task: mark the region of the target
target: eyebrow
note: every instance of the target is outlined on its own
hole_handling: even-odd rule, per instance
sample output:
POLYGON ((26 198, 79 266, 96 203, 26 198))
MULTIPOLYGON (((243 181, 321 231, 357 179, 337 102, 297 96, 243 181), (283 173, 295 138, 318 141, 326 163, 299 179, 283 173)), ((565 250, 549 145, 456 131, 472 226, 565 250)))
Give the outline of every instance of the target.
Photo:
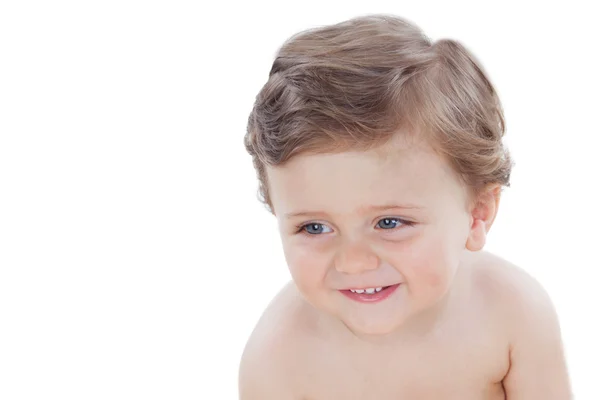
MULTIPOLYGON (((408 204, 401 205, 391 204, 387 204, 383 205, 379 205, 367 207, 359 209, 359 212, 366 213, 378 211, 379 212, 388 210, 393 209, 422 209, 424 208, 416 205, 408 204)), ((284 214, 286 218, 292 218, 302 216, 327 215, 328 214, 323 212, 317 211, 301 211, 297 212, 293 212, 284 214)))

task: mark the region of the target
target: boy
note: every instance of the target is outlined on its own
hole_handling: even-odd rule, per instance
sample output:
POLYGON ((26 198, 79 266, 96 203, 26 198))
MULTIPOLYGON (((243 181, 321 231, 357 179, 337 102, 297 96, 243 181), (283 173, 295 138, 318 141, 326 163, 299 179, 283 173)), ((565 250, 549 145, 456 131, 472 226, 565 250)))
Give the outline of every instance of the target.
POLYGON ((257 170, 262 201, 277 218, 285 257, 293 279, 271 302, 250 337, 241 360, 239 385, 241 400, 424 399, 500 399, 519 400, 572 398, 556 312, 544 289, 521 269, 481 249, 497 213, 502 186, 508 186, 512 163, 502 141, 505 129, 502 109, 495 90, 480 65, 462 45, 449 39, 432 43, 415 25, 400 18, 379 15, 362 17, 295 35, 282 46, 250 116, 245 143, 257 170))

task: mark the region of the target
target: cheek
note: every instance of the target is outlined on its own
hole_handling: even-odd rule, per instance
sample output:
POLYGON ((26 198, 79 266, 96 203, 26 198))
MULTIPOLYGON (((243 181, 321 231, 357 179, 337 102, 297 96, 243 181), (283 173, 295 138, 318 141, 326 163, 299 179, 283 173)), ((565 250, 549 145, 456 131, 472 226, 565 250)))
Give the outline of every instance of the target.
POLYGON ((429 287, 437 291, 448 289, 453 279, 458 263, 460 253, 457 250, 456 241, 451 238, 442 237, 432 242, 428 252, 429 256, 426 261, 426 265, 423 266, 424 271, 423 278, 429 287))
POLYGON ((320 285, 323 281, 328 269, 328 257, 314 247, 296 243, 288 243, 284 245, 284 253, 287 265, 294 280, 298 287, 310 290, 310 288, 320 285))
POLYGON ((445 290, 448 286, 454 273, 456 264, 455 255, 454 244, 449 244, 447 238, 445 240, 443 235, 427 232, 422 235, 409 246, 399 252, 396 258, 396 264, 404 268, 400 272, 404 275, 408 283, 413 289, 423 291, 436 291, 445 290))
POLYGON ((443 252, 438 248, 434 247, 430 247, 426 253, 416 261, 414 273, 419 282, 419 286, 426 287, 435 290, 440 289, 445 286, 448 279, 448 270, 445 258, 443 252))
POLYGON ((435 291, 445 289, 448 285, 451 275, 449 270, 445 264, 435 264, 431 263, 433 264, 429 264, 429 268, 425 267, 423 272, 422 277, 423 284, 435 291))

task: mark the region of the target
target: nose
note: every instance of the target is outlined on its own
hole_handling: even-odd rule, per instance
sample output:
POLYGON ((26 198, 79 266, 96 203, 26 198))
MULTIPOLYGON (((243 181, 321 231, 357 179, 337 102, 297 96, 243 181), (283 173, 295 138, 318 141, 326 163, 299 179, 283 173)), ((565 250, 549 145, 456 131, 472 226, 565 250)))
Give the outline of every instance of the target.
POLYGON ((340 247, 336 255, 334 263, 337 271, 348 274, 358 274, 367 271, 377 269, 379 266, 380 261, 376 254, 371 250, 367 244, 359 242, 347 242, 340 247))

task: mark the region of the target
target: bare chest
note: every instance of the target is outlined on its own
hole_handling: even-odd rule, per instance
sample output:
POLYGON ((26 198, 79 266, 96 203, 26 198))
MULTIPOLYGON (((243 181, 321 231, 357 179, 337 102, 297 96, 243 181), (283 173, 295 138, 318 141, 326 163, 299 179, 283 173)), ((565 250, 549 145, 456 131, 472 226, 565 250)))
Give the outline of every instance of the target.
POLYGON ((298 399, 313 400, 344 399, 374 399, 383 400, 424 399, 497 400, 505 398, 501 381, 508 367, 508 354, 503 344, 494 339, 493 335, 472 332, 466 332, 461 336, 441 337, 418 345, 381 351, 363 352, 333 345, 316 349, 312 354, 306 352, 298 361, 294 382, 298 399))

